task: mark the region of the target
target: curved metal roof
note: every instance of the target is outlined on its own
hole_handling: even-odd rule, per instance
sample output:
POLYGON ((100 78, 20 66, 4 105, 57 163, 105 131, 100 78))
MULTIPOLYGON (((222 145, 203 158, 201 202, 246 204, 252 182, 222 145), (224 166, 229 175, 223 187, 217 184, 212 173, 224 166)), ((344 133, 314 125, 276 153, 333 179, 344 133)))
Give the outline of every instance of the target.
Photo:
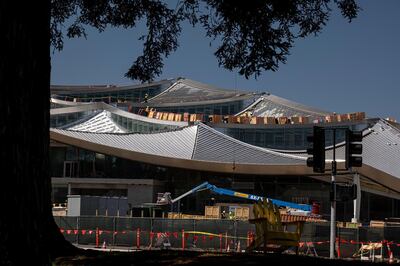
MULTIPOLYGON (((225 135, 203 124, 189 127, 187 122, 179 122, 154 119, 130 113, 102 102, 92 103, 78 103, 53 99, 54 104, 69 106, 64 108, 51 109, 51 116, 56 115, 90 111, 84 121, 69 128, 74 130, 51 129, 50 133, 52 140, 94 151, 136 161, 173 167, 177 167, 198 170, 231 173, 271 175, 313 175, 311 168, 306 167, 305 162, 307 155, 304 151, 276 151, 249 145, 225 135), (174 127, 179 128, 174 131, 150 134, 115 134, 121 130, 109 117, 110 113, 131 119, 148 123, 162 125, 168 128, 174 127)), ((400 130, 398 124, 394 125, 379 119, 373 126, 364 132, 363 145, 363 167, 355 169, 369 180, 381 185, 388 190, 400 192, 400 130)), ((221 103, 240 100, 253 100, 258 94, 240 91, 224 90, 187 79, 179 79, 174 83, 170 80, 158 82, 161 84, 172 84, 168 89, 147 101, 155 106, 182 106, 221 103)), ((307 106, 273 95, 265 94, 241 112, 251 111, 256 116, 300 116, 319 117, 332 114, 326 111, 307 106)), ((104 86, 86 88, 86 91, 108 91, 116 88, 104 86)), ((343 145, 339 145, 336 150, 338 161, 343 163, 344 155, 343 145)), ((117 87, 124 90, 157 85, 158 83, 150 83, 141 85, 117 87)), ((77 86, 70 91, 85 91, 85 88, 77 86)), ((67 88, 53 86, 52 89, 59 92, 67 88)), ((332 151, 328 149, 326 154, 327 162, 331 157, 332 151)))
POLYGON ((111 118, 111 113, 108 111, 103 110, 84 122, 71 126, 67 127, 66 129, 74 131, 92 132, 97 133, 126 133, 126 130, 125 130, 116 124, 111 118))
POLYGON ((136 133, 124 134, 100 133, 78 131, 59 129, 51 129, 51 132, 73 138, 114 148, 160 156, 166 156, 172 158, 207 161, 212 162, 246 163, 253 164, 304 164, 305 158, 300 156, 284 154, 244 143, 221 133, 201 123, 199 124, 167 132, 143 134, 136 133))
POLYGON ((51 94, 60 94, 64 95, 73 94, 94 93, 109 92, 114 92, 138 89, 165 85, 163 86, 168 86, 173 83, 176 79, 168 79, 155 82, 139 84, 123 86, 109 85, 51 85, 50 88, 51 94))
MULTIPOLYGON (((131 103, 132 106, 141 107, 149 106, 158 107, 169 107, 188 106, 217 104, 238 101, 246 101, 245 104, 250 105, 239 113, 250 111, 256 116, 270 116, 275 117, 284 116, 288 117, 297 116, 304 116, 319 117, 331 114, 331 112, 308 106, 270 94, 236 90, 228 90, 184 78, 179 78, 152 83, 118 87, 114 86, 52 86, 52 92, 56 93, 91 92, 109 92, 119 90, 127 90, 140 88, 144 88, 150 86, 163 86, 165 89, 160 93, 151 98, 145 103, 131 103)), ((54 99, 51 101, 58 104, 76 106, 82 104, 54 99)))
POLYGON ((180 130, 154 134, 128 134, 96 133, 76 131, 57 129, 51 129, 51 133, 55 133, 63 136, 90 144, 99 145, 113 149, 123 151, 129 151, 152 155, 162 156, 180 159, 190 159, 192 155, 196 136, 196 127, 187 127, 180 130))
POLYGON ((247 144, 227 136, 201 123, 194 126, 183 128, 168 132, 149 134, 118 134, 81 132, 58 129, 50 129, 51 140, 106 154, 137 161, 173 167, 221 172, 231 172, 255 174, 264 174, 268 172, 278 174, 311 173, 309 169, 304 168, 306 158, 299 156, 284 154, 247 144))
POLYGON ((363 139, 363 164, 371 167, 383 173, 400 178, 400 130, 383 120, 381 120, 368 130, 370 131, 363 139))
POLYGON ((66 106, 64 107, 73 106, 80 106, 82 105, 93 104, 89 102, 79 102, 67 101, 59 99, 53 98, 54 97, 50 98, 50 103, 52 103, 56 104, 60 106, 66 106))
POLYGON ((332 113, 327 111, 322 110, 312 107, 301 104, 293 101, 276 96, 274 95, 268 94, 262 96, 256 101, 251 105, 239 113, 239 114, 250 111, 254 116, 263 117, 278 117, 283 116, 287 117, 298 116, 306 116, 317 117, 326 116, 332 113))
POLYGON ((192 159, 197 160, 216 162, 223 162, 245 164, 279 165, 303 165, 306 159, 306 158, 300 156, 285 154, 273 151, 269 149, 259 147, 248 144, 228 136, 209 127, 201 124, 198 127, 196 146, 193 155, 192 159))
MULTIPOLYGON (((147 105, 161 107, 170 106, 179 106, 200 105, 220 103, 251 99, 258 97, 256 93, 246 91, 230 90, 223 89, 188 79, 180 78, 168 88, 161 93, 148 100, 147 105)), ((142 106, 145 103, 140 104, 133 104, 142 106)))
MULTIPOLYGON (((164 166, 206 171, 245 174, 270 175, 313 175, 312 169, 306 166, 307 155, 303 152, 292 154, 265 149, 241 142, 200 123, 193 126, 181 128, 174 131, 149 134, 128 134, 94 133, 57 129, 50 129, 51 140, 101 153, 136 161, 164 166)), ((372 182, 378 184, 382 192, 382 186, 388 195, 393 192, 400 193, 400 131, 381 119, 371 128, 364 132, 363 145, 363 166, 355 170, 372 182)), ((343 144, 337 148, 339 161, 338 169, 343 168, 343 144)), ((327 151, 328 159, 331 151, 327 151)))
MULTIPOLYGON (((400 129, 384 120, 380 119, 374 125, 363 132, 363 142, 362 140, 363 150, 362 155, 363 163, 362 167, 353 169, 366 177, 370 180, 385 187, 387 190, 391 190, 400 193, 400 129)), ((337 161, 343 162, 345 154, 344 143, 339 143, 336 149, 336 157, 337 161)), ((306 158, 307 154, 306 151, 298 151, 294 153, 290 151, 280 151, 284 153, 293 154, 306 158)), ((327 161, 331 160, 332 156, 332 149, 328 149, 326 152, 327 161)))
MULTIPOLYGON (((188 125, 188 122, 169 121, 151 118, 144 116, 139 115, 122 110, 118 108, 102 102, 84 103, 78 103, 68 102, 74 104, 69 107, 50 109, 50 116, 58 115, 76 113, 97 110, 106 111, 126 118, 151 124, 163 125, 175 127, 183 127, 188 125)), ((56 103, 61 103, 66 101, 62 101, 55 99, 51 99, 56 103)), ((87 119, 91 119, 93 117, 88 115, 87 119)))

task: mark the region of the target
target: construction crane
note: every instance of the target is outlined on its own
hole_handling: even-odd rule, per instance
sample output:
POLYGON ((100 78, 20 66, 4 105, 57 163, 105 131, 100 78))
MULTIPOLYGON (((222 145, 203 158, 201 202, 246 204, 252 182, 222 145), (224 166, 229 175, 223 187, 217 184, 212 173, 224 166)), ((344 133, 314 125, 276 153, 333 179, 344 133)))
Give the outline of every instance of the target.
MULTIPOLYGON (((158 196, 157 204, 160 205, 172 204, 191 194, 201 191, 205 190, 209 190, 217 194, 222 195, 232 196, 251 200, 255 201, 259 201, 264 199, 264 197, 235 191, 218 187, 207 182, 205 182, 190 190, 174 199, 171 198, 170 192, 160 193, 159 198, 158 196)), ((307 212, 311 212, 311 206, 306 204, 300 204, 269 198, 265 198, 270 201, 274 204, 280 207, 286 207, 303 211, 307 212)))

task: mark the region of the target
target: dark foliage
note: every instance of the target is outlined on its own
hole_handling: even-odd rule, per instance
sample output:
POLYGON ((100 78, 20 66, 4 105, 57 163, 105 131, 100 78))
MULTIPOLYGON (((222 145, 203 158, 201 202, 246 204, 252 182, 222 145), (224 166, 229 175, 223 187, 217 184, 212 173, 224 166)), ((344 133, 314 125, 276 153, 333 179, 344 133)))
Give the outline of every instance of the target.
POLYGON ((139 37, 143 42, 143 54, 136 59, 125 75, 130 78, 145 81, 150 81, 161 74, 163 66, 163 59, 178 48, 178 39, 181 32, 181 23, 188 20, 193 26, 200 25, 205 28, 208 36, 218 43, 218 47, 215 53, 220 66, 232 71, 236 70, 247 78, 253 75, 257 77, 265 70, 277 70, 280 63, 285 63, 295 39, 318 34, 326 23, 331 12, 330 3, 334 2, 344 17, 350 21, 356 17, 360 8, 354 0, 261 0, 243 1, 221 0, 177 0, 176 6, 171 7, 169 1, 149 0, 52 0, 51 42, 53 47, 60 50, 63 46, 63 26, 68 21, 72 21, 66 29, 66 36, 71 37, 86 37, 85 26, 89 25, 102 31, 109 26, 116 27, 133 28, 142 18, 146 21, 147 35, 139 37))

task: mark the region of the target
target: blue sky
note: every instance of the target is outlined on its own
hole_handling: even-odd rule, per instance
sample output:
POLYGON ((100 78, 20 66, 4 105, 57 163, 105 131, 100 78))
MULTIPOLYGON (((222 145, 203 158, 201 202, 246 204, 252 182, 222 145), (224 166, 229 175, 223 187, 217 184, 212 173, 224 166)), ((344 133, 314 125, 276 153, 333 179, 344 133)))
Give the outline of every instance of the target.
MULTIPOLYGON (((339 113, 365 111, 369 117, 393 117, 400 121, 400 19, 398 15, 400 8, 400 1, 392 0, 381 1, 373 0, 360 1, 362 9, 358 17, 350 24, 335 11, 327 25, 319 35, 297 40, 286 63, 275 72, 263 72, 260 77, 247 80, 239 75, 219 67, 216 59, 213 54, 216 44, 210 46, 210 40, 206 38, 202 29, 185 26, 180 41, 180 48, 166 60, 163 73, 158 79, 184 77, 223 88, 259 91, 264 91, 308 105, 339 113)), ((138 83, 123 77, 130 65, 141 52, 141 43, 137 39, 143 32, 143 27, 131 30, 109 29, 102 33, 89 29, 87 39, 65 39, 64 48, 61 52, 53 52, 52 58, 51 84, 106 84, 125 85, 138 83)))

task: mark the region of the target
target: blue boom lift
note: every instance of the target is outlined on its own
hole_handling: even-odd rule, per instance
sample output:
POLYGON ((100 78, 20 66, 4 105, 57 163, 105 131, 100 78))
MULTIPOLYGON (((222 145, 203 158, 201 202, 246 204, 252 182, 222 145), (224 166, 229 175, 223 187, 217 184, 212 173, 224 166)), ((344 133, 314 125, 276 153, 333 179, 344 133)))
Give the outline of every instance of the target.
MULTIPOLYGON (((251 200, 255 201, 259 201, 264 199, 264 197, 250 194, 233 191, 228 189, 220 188, 207 182, 205 182, 190 190, 174 199, 171 199, 171 196, 169 192, 164 193, 163 195, 158 197, 157 204, 162 205, 168 204, 172 204, 189 195, 197 192, 205 190, 209 190, 217 194, 222 195, 232 196, 251 200)), ((303 211, 311 212, 311 206, 306 204, 300 204, 274 199, 266 198, 274 204, 280 207, 286 207, 303 211)))

